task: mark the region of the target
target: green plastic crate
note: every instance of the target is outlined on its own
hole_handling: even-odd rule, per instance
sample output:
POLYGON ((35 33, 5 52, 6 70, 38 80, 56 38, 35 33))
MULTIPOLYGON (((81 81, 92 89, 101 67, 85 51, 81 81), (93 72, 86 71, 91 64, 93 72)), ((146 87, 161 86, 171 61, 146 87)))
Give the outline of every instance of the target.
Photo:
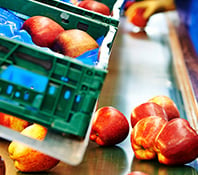
POLYGON ((81 15, 85 17, 91 18, 92 20, 96 20, 100 22, 104 22, 104 23, 112 25, 116 27, 118 27, 119 23, 119 19, 121 14, 121 8, 124 2, 124 0, 96 0, 103 3, 108 6, 110 10, 112 13, 112 15, 108 16, 95 12, 85 9, 69 3, 64 2, 60 0, 34 0, 34 1, 42 3, 59 8, 65 10, 81 15))
POLYGON ((104 65, 103 63, 96 66, 89 66, 79 62, 76 60, 56 53, 48 52, 44 50, 6 37, 0 37, 0 111, 16 116, 29 121, 41 124, 49 128, 59 132, 84 137, 88 127, 94 107, 101 90, 107 71, 107 66, 112 46, 117 30, 113 27, 106 24, 87 19, 82 16, 43 4, 39 4, 33 1, 16 0, 11 2, 11 1, 0 0, 0 6, 9 9, 26 16, 42 15, 47 16, 56 21, 66 29, 78 28, 84 30, 96 39, 102 35, 105 35, 101 48, 100 60, 104 60, 104 65))

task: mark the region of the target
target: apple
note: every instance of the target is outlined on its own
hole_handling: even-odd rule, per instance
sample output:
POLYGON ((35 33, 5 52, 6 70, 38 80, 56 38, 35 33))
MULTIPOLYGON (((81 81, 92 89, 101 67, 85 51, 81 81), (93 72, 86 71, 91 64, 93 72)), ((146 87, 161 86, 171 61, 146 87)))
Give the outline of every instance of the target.
POLYGON ((111 106, 105 106, 100 108, 95 112, 90 135, 90 140, 91 140, 97 143, 98 145, 103 146, 111 146, 117 144, 121 142, 128 136, 129 130, 129 124, 127 119, 120 111, 115 108, 111 106))
POLYGON ((196 132, 190 125, 188 121, 182 118, 176 118, 169 121, 156 138, 154 148, 158 156, 158 159, 160 163, 167 165, 182 165, 188 163, 192 161, 198 157, 198 136, 196 132))
POLYGON ((134 127, 138 121, 146 117, 153 116, 158 116, 166 120, 168 120, 167 116, 165 112, 161 106, 155 103, 151 102, 147 102, 143 103, 139 105, 134 108, 133 109, 131 113, 131 123, 132 127, 134 127))
POLYGON ((170 120, 174 118, 179 118, 180 116, 179 110, 178 109, 175 103, 172 99, 167 96, 161 95, 157 95, 159 96, 155 96, 147 101, 152 102, 153 102, 161 106, 165 111, 168 117, 168 120, 170 120))
POLYGON ((138 8, 133 11, 135 12, 133 12, 131 17, 130 18, 130 22, 137 26, 141 28, 143 28, 147 25, 148 19, 144 18, 143 15, 146 9, 144 8, 138 8))
MULTIPOLYGON (((24 144, 16 141, 12 141, 9 146, 8 149, 9 154, 10 158, 14 161, 14 164, 17 169, 22 172, 36 172, 45 171, 50 169, 56 166, 59 162, 60 161, 56 159, 31 148, 24 144)), ((23 130, 21 133, 22 134, 35 139, 43 141, 47 133, 47 129, 44 127, 40 125, 36 124, 32 124, 23 130)))
POLYGON ((57 36, 53 44, 52 49, 54 51, 65 55, 74 58, 79 56, 82 54, 87 51, 98 48, 99 46, 95 39, 87 33, 84 31, 77 29, 70 29, 62 32, 57 36))
POLYGON ((34 43, 39 46, 44 47, 51 47, 54 40, 58 34, 64 31, 64 28, 53 20, 47 17, 43 16, 34 16, 29 18, 23 23, 22 28, 22 29, 26 30, 31 36, 34 43))
POLYGON ((104 15, 108 15, 106 16, 110 15, 110 10, 108 6, 101 2, 100 2, 93 0, 85 0, 81 1, 78 5, 78 6, 83 8, 89 10, 100 13, 104 15))
POLYGON ((5 113, 0 112, 0 125, 2 125, 9 128, 20 132, 28 126, 31 124, 27 121, 16 117, 11 115, 9 115, 5 113))
POLYGON ((149 174, 139 171, 133 171, 130 173, 126 175, 149 175, 149 174))
POLYGON ((151 116, 142 119, 136 124, 131 133, 131 142, 132 148, 134 152, 136 158, 139 159, 144 160, 148 160, 156 158, 156 153, 154 149, 154 146, 155 140, 157 136, 168 121, 160 117, 156 116, 151 116))

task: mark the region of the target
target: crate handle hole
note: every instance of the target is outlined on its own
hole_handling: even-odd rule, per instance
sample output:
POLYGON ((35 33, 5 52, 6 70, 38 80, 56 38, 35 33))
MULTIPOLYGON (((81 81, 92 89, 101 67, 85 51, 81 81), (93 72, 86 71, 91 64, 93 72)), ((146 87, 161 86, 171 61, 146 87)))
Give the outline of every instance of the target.
POLYGON ((29 98, 29 93, 30 92, 26 91, 24 93, 24 100, 28 100, 29 98))
POLYGON ((70 80, 66 77, 62 76, 61 79, 62 81, 67 82, 70 80))
POLYGON ((70 23, 69 22, 69 20, 67 19, 62 19, 62 22, 66 24, 70 23))
POLYGON ((8 85, 7 90, 7 92, 6 90, 7 94, 11 94, 13 89, 13 86, 12 85, 8 85))
POLYGON ((56 90, 57 89, 53 86, 50 86, 49 89, 48 93, 51 95, 54 95, 56 90))
POLYGON ((19 98, 20 96, 20 92, 16 91, 18 92, 15 92, 15 97, 19 98))
POLYGON ((89 26, 87 26, 89 25, 81 22, 78 22, 77 27, 79 29, 85 31, 87 31, 89 26))
POLYGON ((72 91, 69 90, 65 91, 64 95, 64 99, 66 99, 66 100, 70 98, 71 94, 71 92, 72 91))
POLYGON ((76 99, 76 103, 79 103, 81 100, 81 95, 77 95, 75 101, 76 99))

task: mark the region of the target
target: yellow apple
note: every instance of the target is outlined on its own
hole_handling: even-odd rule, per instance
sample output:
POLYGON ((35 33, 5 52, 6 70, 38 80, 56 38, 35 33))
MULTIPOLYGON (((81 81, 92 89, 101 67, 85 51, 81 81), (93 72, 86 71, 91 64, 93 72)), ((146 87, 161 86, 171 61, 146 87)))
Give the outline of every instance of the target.
POLYGON ((28 126, 31 124, 28 121, 18 118, 14 116, 10 115, 0 112, 0 125, 2 125, 12 129, 16 131, 19 131, 20 132, 28 126))
MULTIPOLYGON (((48 170, 56 166, 59 162, 60 161, 43 153, 33 149, 24 144, 19 142, 14 141, 12 142, 11 142, 8 148, 9 155, 12 160, 14 161, 14 165, 19 171, 24 172, 39 172, 48 170)), ((21 133, 22 134, 38 140, 43 140, 45 137, 47 133, 47 129, 44 127, 40 125, 36 124, 32 124, 23 130, 21 133)))
POLYGON ((90 35, 86 32, 78 29, 69 29, 71 30, 66 30, 62 32, 58 35, 54 41, 53 45, 51 49, 56 52, 63 54, 70 57, 74 58, 79 56, 87 51, 98 48, 99 46, 95 39, 90 35))

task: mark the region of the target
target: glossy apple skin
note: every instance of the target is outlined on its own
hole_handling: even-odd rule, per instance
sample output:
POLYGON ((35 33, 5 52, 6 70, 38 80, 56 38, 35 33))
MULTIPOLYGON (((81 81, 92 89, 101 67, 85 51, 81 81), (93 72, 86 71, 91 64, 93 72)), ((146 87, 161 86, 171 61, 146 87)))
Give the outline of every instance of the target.
POLYGON ((167 120, 164 119, 157 116, 152 116, 141 119, 137 124, 136 124, 131 133, 131 142, 132 148, 134 152, 136 158, 139 159, 144 160, 148 160, 156 158, 156 153, 154 149, 154 146, 155 140, 157 136, 165 125, 166 125, 167 121, 167 120))
MULTIPOLYGON (((59 162, 60 161, 56 159, 38 151, 33 149, 22 143, 16 141, 12 141, 9 146, 8 149, 9 154, 10 158, 14 161, 14 165, 16 168, 17 169, 22 172, 37 172, 46 171, 56 166, 59 162)), ((36 124, 33 124, 29 126, 22 131, 21 134, 32 138, 43 141, 47 133, 47 129, 44 127, 40 125, 36 124)))
POLYGON ((92 123, 91 133, 90 136, 90 140, 91 140, 97 143, 98 145, 103 146, 112 146, 117 144, 121 142, 128 136, 129 130, 129 124, 127 119, 120 111, 113 107, 109 106, 105 106, 98 109, 95 114, 94 119, 92 123))
POLYGON ((151 116, 158 116, 166 120, 168 120, 167 116, 165 112, 161 106, 155 103, 151 102, 146 102, 144 103, 143 103, 137 106, 132 110, 131 115, 131 123, 132 127, 134 127, 138 121, 144 118, 151 116))
POLYGON ((31 17, 25 21, 22 27, 22 29, 26 30, 31 36, 34 43, 39 46, 43 47, 47 47, 50 48, 55 39, 58 34, 64 31, 64 28, 53 20, 47 17, 41 16, 34 16, 32 17, 31 17))
POLYGON ((17 131, 21 132, 24 129, 30 125, 31 124, 27 121, 16 117, 11 115, 0 112, 0 125, 2 125, 9 128, 14 130, 17 131))
POLYGON ((188 121, 182 118, 176 118, 169 121, 168 122, 157 137, 155 142, 155 146, 154 148, 158 155, 158 159, 160 163, 168 165, 182 165, 188 163, 192 161, 198 157, 198 136, 196 132, 190 125, 188 121))
POLYGON ((149 175, 149 174, 139 171, 134 171, 128 174, 126 175, 149 175))
POLYGON ((179 110, 178 109, 175 103, 172 99, 167 96, 161 95, 157 95, 159 96, 156 96, 148 100, 149 102, 153 102, 161 106, 165 111, 168 117, 168 120, 170 120, 174 118, 179 118, 180 116, 179 110))
POLYGON ((104 15, 108 15, 107 16, 111 14, 109 7, 101 2, 100 2, 93 0, 85 0, 81 1, 78 5, 78 6, 86 9, 89 10, 100 13, 104 15))
POLYGON ((148 20, 149 19, 145 19, 143 16, 144 12, 145 12, 145 8, 138 8, 134 10, 134 12, 131 17, 131 22, 135 25, 141 28, 142 28, 146 27, 148 20))
POLYGON ((79 56, 85 52, 90 50, 95 49, 99 47, 98 43, 96 42, 94 38, 84 31, 77 29, 69 29, 71 30, 66 30, 58 35, 55 40, 53 44, 52 49, 53 50, 56 52, 63 54, 70 57, 75 58, 79 56))

